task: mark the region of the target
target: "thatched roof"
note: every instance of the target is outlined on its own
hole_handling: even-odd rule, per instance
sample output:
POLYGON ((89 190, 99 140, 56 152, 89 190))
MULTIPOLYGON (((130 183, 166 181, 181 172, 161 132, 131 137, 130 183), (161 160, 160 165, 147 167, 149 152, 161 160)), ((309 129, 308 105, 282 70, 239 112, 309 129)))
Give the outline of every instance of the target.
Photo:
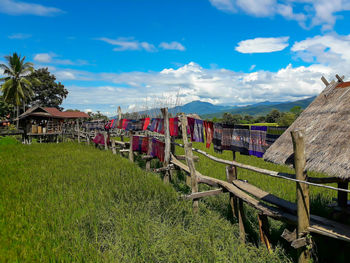
POLYGON ((47 107, 35 106, 22 113, 19 117, 20 120, 29 116, 48 117, 64 119, 70 119, 85 118, 89 118, 89 115, 83 112, 72 112, 68 111, 62 112, 57 109, 58 108, 51 107, 47 107))
POLYGON ((302 113, 297 119, 275 143, 268 149, 264 155, 264 159, 279 164, 289 164, 293 163, 293 146, 290 132, 297 128, 305 128, 306 170, 321 172, 333 176, 343 178, 350 178, 350 82, 336 82, 332 81, 322 92, 302 113))

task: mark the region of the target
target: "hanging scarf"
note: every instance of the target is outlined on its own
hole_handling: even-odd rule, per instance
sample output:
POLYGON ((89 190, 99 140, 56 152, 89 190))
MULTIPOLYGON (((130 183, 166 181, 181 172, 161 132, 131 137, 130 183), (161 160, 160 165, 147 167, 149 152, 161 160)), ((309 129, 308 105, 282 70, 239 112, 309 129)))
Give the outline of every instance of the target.
POLYGON ((127 119, 123 119, 122 124, 122 129, 125 130, 127 129, 128 123, 131 121, 127 119))
POLYGON ((206 142, 206 148, 208 148, 209 149, 213 139, 213 135, 214 131, 213 122, 208 121, 204 121, 205 132, 206 142))
POLYGON ((98 133, 93 140, 94 143, 97 144, 103 145, 105 144, 104 139, 104 135, 100 133, 98 133))
POLYGON ((133 142, 132 147, 133 151, 135 151, 143 153, 147 153, 148 151, 149 140, 148 137, 138 136, 133 136, 133 142))
POLYGON ((158 125, 158 120, 160 119, 154 118, 153 117, 151 124, 150 128, 149 126, 150 131, 155 132, 156 132, 158 125))
POLYGON ((161 134, 164 134, 164 119, 158 119, 158 121, 157 132, 161 134))
POLYGON ((232 138, 234 127, 234 125, 226 124, 222 124, 223 129, 222 132, 222 139, 221 144, 222 150, 232 150, 232 138))
POLYGON ((221 143, 222 139, 222 124, 218 123, 214 123, 213 127, 214 127, 213 137, 213 141, 214 151, 218 153, 221 153, 222 151, 221 143))
POLYGON ((234 127, 232 135, 232 150, 236 152, 240 152, 242 154, 249 155, 249 149, 250 133, 249 126, 245 125, 234 125, 234 127))
POLYGON ((165 152, 164 154, 165 148, 165 143, 158 140, 154 138, 152 138, 152 145, 151 156, 156 157, 162 162, 164 162, 164 158, 165 152))
POLYGON ((178 117, 174 117, 176 118, 169 118, 169 122, 170 136, 178 136, 178 117))
POLYGON ((143 130, 147 130, 148 127, 150 123, 150 118, 145 118, 143 124, 143 130))
POLYGON ((194 123, 193 136, 192 135, 193 139, 192 141, 199 142, 204 142, 203 129, 203 121, 201 120, 195 119, 194 123))
POLYGON ((265 153, 267 147, 266 140, 266 135, 267 127, 265 126, 251 126, 250 129, 250 136, 249 151, 249 155, 252 155, 257 157, 262 158, 264 153, 265 153))

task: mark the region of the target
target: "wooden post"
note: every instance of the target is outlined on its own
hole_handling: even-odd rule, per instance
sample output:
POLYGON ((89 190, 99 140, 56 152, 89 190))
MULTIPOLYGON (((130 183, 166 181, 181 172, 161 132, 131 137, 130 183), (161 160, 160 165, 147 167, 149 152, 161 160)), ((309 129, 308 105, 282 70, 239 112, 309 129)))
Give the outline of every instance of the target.
POLYGON ((133 147, 133 131, 128 132, 130 133, 130 141, 129 145, 130 143, 129 152, 129 160, 132 162, 134 162, 134 158, 133 147))
MULTIPOLYGON (((346 208, 347 206, 348 197, 348 193, 342 191, 338 191, 338 206, 342 208, 346 208)), ((348 189, 348 181, 344 182, 339 182, 338 184, 338 188, 347 189, 348 189)))
MULTIPOLYGON (((192 193, 194 193, 198 192, 198 183, 193 158, 192 145, 193 144, 188 142, 187 133, 187 118, 185 114, 182 114, 181 120, 182 132, 183 140, 185 149, 186 161, 190 171, 191 179, 191 183, 192 193)), ((193 208, 194 212, 198 212, 198 200, 193 200, 193 208)))
POLYGON ((108 142, 107 137, 108 139, 108 134, 105 130, 104 135, 104 149, 107 150, 108 150, 108 142))
POLYGON ((77 118, 77 129, 78 139, 78 143, 80 143, 80 132, 79 121, 77 118))
POLYGON ((272 249, 271 251, 271 245, 269 241, 269 224, 267 216, 263 214, 258 214, 259 229, 261 241, 267 248, 271 253, 272 249))
MULTIPOLYGON (((171 143, 169 125, 169 120, 168 109, 166 108, 162 108, 161 111, 163 116, 164 124, 165 145, 164 166, 165 167, 167 167, 169 165, 170 161, 170 157, 171 143)), ((164 183, 169 183, 170 179, 170 173, 168 169, 167 171, 165 171, 164 177, 163 179, 164 183)))
MULTIPOLYGON (((151 155, 152 147, 152 140, 149 136, 149 140, 148 149, 147 155, 151 155)), ((151 171, 151 160, 149 159, 147 159, 146 164, 146 171, 151 171)))
MULTIPOLYGON (((118 126, 120 126, 120 123, 122 119, 122 112, 120 106, 118 106, 118 126)), ((123 134, 122 136, 122 131, 120 131, 120 136, 122 143, 124 141, 123 134)))
POLYGON ((111 142, 112 146, 111 144, 112 148, 112 153, 115 154, 116 154, 116 149, 115 140, 112 140, 112 144, 111 142))
MULTIPOLYGON (((309 185, 296 182, 297 200, 297 214, 298 218, 297 235, 298 239, 303 237, 307 234, 307 229, 310 225, 310 214, 309 191, 309 185)), ((296 177, 297 180, 307 181, 307 174, 305 168, 306 163, 305 156, 305 145, 304 141, 305 135, 305 130, 296 130, 291 132, 292 139, 293 143, 294 155, 294 162, 296 177)), ((309 262, 311 257, 310 250, 309 251, 305 245, 297 250, 298 252, 298 262, 300 263, 309 262)))

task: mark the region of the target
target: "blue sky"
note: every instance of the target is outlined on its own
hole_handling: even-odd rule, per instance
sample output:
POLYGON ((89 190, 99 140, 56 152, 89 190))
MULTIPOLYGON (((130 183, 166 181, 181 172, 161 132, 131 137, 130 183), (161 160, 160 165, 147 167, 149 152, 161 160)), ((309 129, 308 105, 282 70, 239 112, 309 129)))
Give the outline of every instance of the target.
POLYGON ((125 112, 158 106, 170 106, 197 100, 207 101, 215 104, 240 105, 266 101, 280 101, 295 100, 318 94, 325 87, 320 80, 322 75, 331 80, 335 74, 350 76, 350 20, 349 16, 350 0, 284 0, 127 0, 102 0, 98 1, 82 0, 35 0, 0 0, 0 18, 3 25, 0 30, 0 62, 4 56, 17 51, 38 67, 47 67, 70 92, 63 107, 104 112, 109 115, 114 115, 119 104, 125 112))

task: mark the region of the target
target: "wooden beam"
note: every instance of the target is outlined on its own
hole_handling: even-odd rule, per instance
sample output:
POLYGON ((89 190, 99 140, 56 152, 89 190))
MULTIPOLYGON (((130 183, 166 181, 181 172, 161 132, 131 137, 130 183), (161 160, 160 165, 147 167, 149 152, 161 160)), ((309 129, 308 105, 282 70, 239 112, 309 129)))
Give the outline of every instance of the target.
MULTIPOLYGON (((192 146, 192 144, 188 142, 187 133, 187 116, 184 114, 182 114, 181 119, 182 134, 183 140, 185 147, 185 152, 187 165, 188 165, 191 178, 191 187, 192 193, 194 193, 198 192, 198 185, 197 176, 193 159, 192 146)), ((193 209, 195 213, 198 212, 198 200, 193 200, 193 209)))
POLYGON ((201 192, 193 193, 190 195, 184 196, 183 198, 191 200, 199 199, 204 197, 216 195, 223 193, 223 189, 214 189, 216 190, 212 190, 201 192))
MULTIPOLYGON (((169 124, 169 120, 168 109, 166 108, 162 108, 161 111, 163 116, 164 124, 165 145, 164 160, 164 164, 163 162, 164 167, 167 167, 169 164, 170 160, 171 144, 170 133, 169 124)), ((169 183, 170 181, 170 172, 168 171, 166 171, 163 178, 164 183, 169 183)))
MULTIPOLYGON (((303 238, 305 233, 307 232, 310 225, 310 213, 309 190, 309 186, 298 182, 296 183, 297 199, 297 213, 298 217, 297 234, 298 239, 303 238)), ((305 130, 295 130, 291 131, 294 153, 294 164, 296 175, 296 179, 301 180, 307 180, 307 174, 305 168, 306 164, 305 153, 305 145, 304 141, 305 135, 305 130)), ((298 263, 304 263, 309 262, 311 258, 310 250, 304 246, 298 248, 298 263)))
POLYGON ((323 76, 322 75, 321 79, 323 83, 324 83, 326 87, 330 84, 329 83, 325 77, 323 76))
POLYGON ((338 81, 339 82, 343 82, 344 77, 341 78, 337 73, 336 75, 335 75, 338 81))
POLYGON ((270 237, 269 228, 269 224, 267 216, 263 214, 258 214, 258 217, 259 229, 261 241, 266 247, 270 252, 272 251, 271 246, 269 239, 270 237))
POLYGON ((112 140, 111 145, 112 143, 111 147, 112 145, 112 153, 115 154, 116 154, 116 149, 115 140, 112 140))
MULTIPOLYGON (((186 156, 184 155, 175 155, 175 157, 179 160, 186 160, 186 156)), ((194 162, 198 162, 199 161, 199 157, 197 156, 193 156, 193 160, 194 162)))
POLYGON ((134 158, 133 147, 133 131, 130 131, 130 136, 129 134, 130 139, 129 152, 129 160, 132 162, 134 162, 134 158))

